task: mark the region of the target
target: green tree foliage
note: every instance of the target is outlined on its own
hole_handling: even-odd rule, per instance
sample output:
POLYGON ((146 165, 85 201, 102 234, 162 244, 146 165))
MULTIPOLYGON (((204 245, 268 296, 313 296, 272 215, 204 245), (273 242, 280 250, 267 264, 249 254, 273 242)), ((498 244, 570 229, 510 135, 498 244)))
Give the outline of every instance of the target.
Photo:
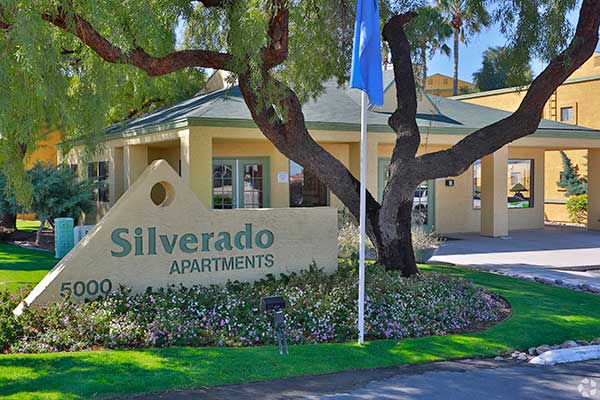
POLYGON ((451 50, 444 42, 452 35, 452 30, 450 26, 444 22, 444 17, 437 8, 427 6, 420 8, 418 14, 413 21, 407 28, 407 34, 412 47, 415 69, 418 69, 417 80, 420 80, 420 86, 425 87, 428 70, 427 63, 437 52, 450 56, 451 50))
POLYGON ((0 227, 7 229, 16 229, 16 223, 17 209, 16 199, 7 186, 5 177, 0 170, 0 227))
MULTIPOLYGON (((177 30, 184 26, 185 38, 181 47, 227 52, 233 56, 229 68, 239 73, 249 68, 257 71, 253 78, 259 81, 260 52, 267 38, 269 0, 239 0, 226 2, 225 7, 206 7, 200 2, 184 0, 105 0, 101 2, 94 0, 68 1, 40 0, 24 2, 0 0, 0 85, 3 94, 0 98, 0 168, 24 168, 18 156, 18 144, 25 143, 30 152, 50 128, 60 128, 66 139, 85 138, 90 140, 108 124, 135 114, 157 96, 168 103, 197 90, 204 81, 201 72, 183 70, 152 78, 134 66, 118 62, 106 62, 77 37, 67 30, 75 25, 72 12, 86 19, 103 38, 126 54, 142 48, 150 56, 166 56, 178 47, 177 30), (47 18, 62 13, 70 16, 64 29, 49 22, 47 18)), ((288 3, 290 14, 289 57, 274 73, 294 90, 304 102, 321 92, 324 81, 333 77, 343 83, 349 76, 355 0, 311 0, 288 3)), ((489 22, 486 9, 493 9, 509 42, 518 44, 536 55, 549 56, 565 46, 572 29, 565 15, 577 6, 575 1, 558 2, 543 0, 537 3, 496 0, 444 0, 440 5, 449 23, 454 20, 460 40, 466 40, 489 22)), ((391 13, 420 9, 424 2, 420 0, 383 0, 382 17, 387 20, 391 13)), ((17 174, 12 173, 8 177, 11 182, 17 174)))
POLYGON ((508 47, 491 47, 483 53, 482 67, 473 74, 474 82, 477 87, 480 91, 484 91, 502 88, 527 85, 531 82, 533 74, 530 66, 528 55, 524 57, 513 53, 508 47))
POLYGON ((560 151, 563 165, 563 170, 561 171, 560 180, 556 184, 560 187, 566 190, 566 195, 570 197, 579 195, 586 194, 588 189, 587 180, 579 174, 577 167, 573 165, 572 161, 564 151, 560 151))
POLYGON ((78 218, 83 212, 90 212, 93 206, 92 197, 92 188, 87 181, 79 182, 77 176, 70 168, 56 167, 47 164, 37 163, 28 173, 32 183, 33 193, 31 205, 24 210, 35 213, 40 221, 41 226, 37 233, 36 241, 39 245, 41 229, 47 221, 52 225, 55 218, 64 217, 78 218))
POLYGON ((570 221, 576 223, 581 224, 585 224, 587 220, 588 200, 588 195, 586 194, 572 196, 568 199, 566 205, 569 216, 570 221))
POLYGON ((460 42, 467 44, 471 37, 479 33, 481 29, 490 25, 490 15, 486 6, 492 2, 477 0, 438 0, 438 7, 444 15, 446 22, 453 30, 453 55, 454 59, 453 94, 458 95, 459 46, 460 42))

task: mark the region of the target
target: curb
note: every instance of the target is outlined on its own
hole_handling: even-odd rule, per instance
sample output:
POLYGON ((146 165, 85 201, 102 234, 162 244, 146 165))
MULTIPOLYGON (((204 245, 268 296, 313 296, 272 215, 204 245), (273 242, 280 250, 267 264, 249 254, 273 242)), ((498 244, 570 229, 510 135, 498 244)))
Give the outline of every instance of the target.
POLYGON ((594 345, 592 346, 581 346, 564 349, 552 350, 545 352, 529 361, 529 363, 537 365, 551 365, 568 363, 591 360, 600 359, 600 345, 594 345))

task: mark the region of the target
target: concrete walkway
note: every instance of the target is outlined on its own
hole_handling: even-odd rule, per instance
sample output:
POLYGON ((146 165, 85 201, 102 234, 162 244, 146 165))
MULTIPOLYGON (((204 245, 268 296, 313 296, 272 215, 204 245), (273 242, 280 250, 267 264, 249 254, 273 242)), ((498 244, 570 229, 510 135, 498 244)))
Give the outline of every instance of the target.
POLYGON ((575 284, 586 284, 600 285, 600 232, 592 231, 582 228, 555 226, 547 226, 542 230, 532 230, 511 232, 510 236, 505 238, 488 238, 473 234, 451 234, 449 239, 440 249, 431 262, 442 262, 477 267, 490 270, 501 271, 508 274, 517 274, 543 278, 558 279, 575 284))
MULTIPOLYGON (((400 400, 421 399, 425 400, 524 399, 545 399, 550 400, 583 398, 579 389, 591 392, 595 383, 600 388, 600 360, 548 367, 510 361, 464 360, 453 362, 443 362, 421 365, 348 372, 310 377, 300 377, 274 381, 224 386, 199 390, 174 392, 134 397, 140 399, 190 400, 194 399, 211 400, 233 399, 240 400, 285 400, 296 399, 319 400, 373 400, 377 399, 400 400)), ((600 389, 589 398, 600 399, 600 389)))

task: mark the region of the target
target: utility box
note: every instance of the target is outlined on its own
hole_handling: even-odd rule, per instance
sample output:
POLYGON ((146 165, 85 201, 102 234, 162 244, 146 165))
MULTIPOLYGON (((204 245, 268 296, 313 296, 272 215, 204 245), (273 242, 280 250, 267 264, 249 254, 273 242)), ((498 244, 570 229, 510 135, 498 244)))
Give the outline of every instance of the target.
POLYGON ((55 218, 55 258, 60 259, 64 257, 74 246, 74 218, 55 218))
POLYGON ((76 226, 74 229, 74 243, 77 244, 95 228, 95 225, 79 225, 81 226, 76 226))

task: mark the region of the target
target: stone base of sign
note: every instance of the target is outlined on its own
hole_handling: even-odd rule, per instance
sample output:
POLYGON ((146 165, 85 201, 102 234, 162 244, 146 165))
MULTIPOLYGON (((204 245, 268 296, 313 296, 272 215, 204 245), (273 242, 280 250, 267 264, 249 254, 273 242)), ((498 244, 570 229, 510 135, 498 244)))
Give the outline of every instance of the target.
POLYGON ((228 281, 255 281, 269 274, 276 276, 306 269, 312 264, 331 273, 337 268, 337 210, 333 208, 312 208, 208 210, 165 160, 159 160, 150 165, 89 235, 85 236, 43 279, 15 311, 18 315, 25 306, 43 306, 70 296, 75 302, 93 299, 119 289, 121 285, 131 288, 134 293, 142 292, 150 287, 205 285, 224 283, 228 281))

